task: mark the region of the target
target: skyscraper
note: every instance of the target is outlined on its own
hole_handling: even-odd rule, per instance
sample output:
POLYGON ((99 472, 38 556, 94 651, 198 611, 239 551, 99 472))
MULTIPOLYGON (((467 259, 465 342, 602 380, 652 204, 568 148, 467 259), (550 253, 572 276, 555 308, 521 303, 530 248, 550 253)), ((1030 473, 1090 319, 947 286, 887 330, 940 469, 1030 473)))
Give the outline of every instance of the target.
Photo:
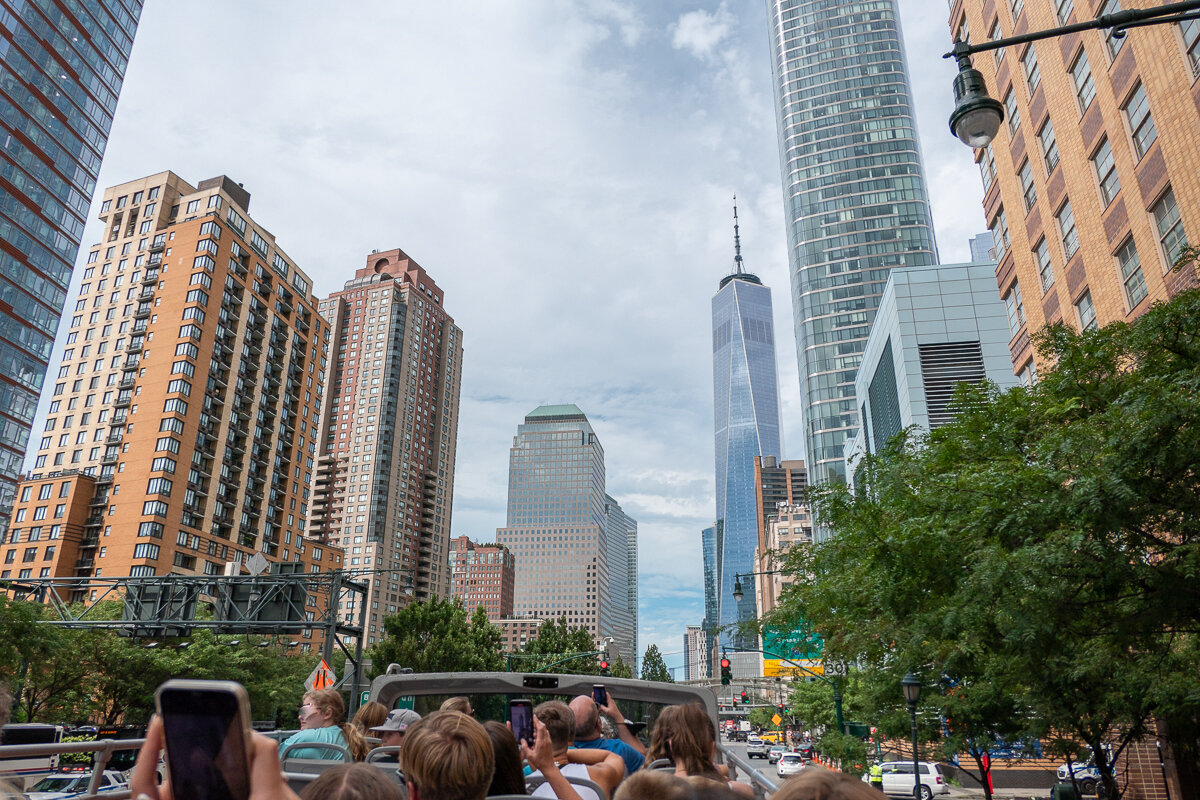
POLYGON ((721 546, 723 522, 718 520, 714 525, 704 529, 701 534, 703 569, 704 602, 705 614, 702 626, 706 635, 706 644, 708 648, 708 673, 713 674, 714 647, 719 638, 716 634, 719 624, 719 603, 720 583, 718 562, 721 546))
POLYGON ((684 643, 684 680, 690 681, 707 679, 710 675, 708 668, 708 650, 706 634, 701 626, 687 626, 685 630, 684 643))
POLYGON ((787 221, 795 332, 805 413, 806 458, 812 483, 844 476, 843 441, 853 434, 859 422, 853 400, 855 373, 890 268, 934 264, 937 258, 895 0, 768 0, 785 212, 787 221))
POLYGON ((142 6, 142 0, 97 0, 84 4, 47 0, 0 0, 0 181, 0 361, 0 534, 7 528, 16 485, 80 242, 142 6))
MULTIPOLYGON (((370 583, 366 638, 368 645, 380 639, 383 619, 413 599, 448 598, 451 514, 461 380, 462 332, 445 310, 443 292, 417 263, 399 249, 370 253, 352 279, 320 304, 321 313, 331 326, 332 356, 320 432, 321 451, 309 533, 343 545, 349 571, 360 570, 370 583)), ((360 618, 352 597, 338 612, 350 623, 360 618)))
POLYGON ((506 526, 497 530, 497 542, 510 548, 516 559, 515 615, 567 620, 567 625, 585 627, 597 640, 612 636, 625 662, 635 663, 634 642, 621 640, 621 614, 629 599, 629 575, 636 575, 636 565, 614 563, 623 547, 628 560, 629 535, 636 535, 636 525, 605 493, 606 476, 603 447, 583 412, 574 404, 541 406, 529 413, 519 427, 511 448, 506 526))
POLYGON ((31 577, 149 576, 169 574, 218 574, 258 552, 276 562, 296 562, 325 571, 342 566, 340 550, 302 536, 317 448, 317 422, 329 353, 329 329, 317 312, 307 277, 248 212, 250 194, 223 175, 192 186, 173 173, 165 172, 106 189, 99 215, 106 233, 87 258, 32 475, 22 482, 8 544, 62 539, 52 557, 41 558, 26 574, 31 577), (78 504, 92 511, 77 516, 78 504))
MULTIPOLYGON (((1060 322, 1082 330, 1137 318, 1150 307, 1200 283, 1196 261, 1174 268, 1183 248, 1200 234, 1200 186, 1195 179, 1200 159, 1192 140, 1200 123, 1200 112, 1192 98, 1200 63, 1200 19, 1179 23, 1130 28, 1126 36, 1094 30, 976 55, 972 63, 983 75, 990 95, 1005 104, 1005 120, 991 144, 975 151, 984 185, 984 214, 994 239, 995 279, 1007 308, 1011 336, 1009 349, 1013 370, 1023 385, 1036 382, 1037 368, 1046 368, 1030 339, 1043 327, 1060 322)), ((966 0, 951 5, 950 28, 961 39, 978 42, 991 30, 992 38, 1084 21, 1134 5, 1107 0, 1073 3, 1038 0, 1009 4, 966 0)))
POLYGON ((620 652, 637 655, 637 592, 637 522, 626 514, 616 500, 605 494, 605 512, 610 582, 610 598, 613 623, 612 634, 620 652))
MULTIPOLYGON (((735 208, 735 254, 733 271, 722 279, 712 301, 715 457, 717 517, 721 524, 720 548, 717 552, 718 622, 720 626, 733 626, 757 617, 754 595, 748 591, 739 603, 732 598, 736 575, 754 572, 753 557, 759 539, 754 462, 755 456, 780 456, 780 421, 773 326, 771 292, 756 276, 744 270, 735 208)), ((749 640, 723 633, 720 641, 749 647, 749 640)))

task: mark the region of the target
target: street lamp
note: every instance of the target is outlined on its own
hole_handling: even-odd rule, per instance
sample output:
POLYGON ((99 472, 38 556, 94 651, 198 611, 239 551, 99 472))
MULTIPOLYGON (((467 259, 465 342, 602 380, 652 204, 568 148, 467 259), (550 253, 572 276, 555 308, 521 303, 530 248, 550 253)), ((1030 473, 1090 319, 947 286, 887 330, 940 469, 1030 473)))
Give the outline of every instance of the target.
POLYGON ((973 148, 985 147, 992 141, 1003 118, 1003 106, 988 95, 982 74, 971 66, 970 56, 977 53, 1092 29, 1111 29, 1113 38, 1122 38, 1129 28, 1161 24, 1178 23, 1200 18, 1200 0, 1188 0, 1145 9, 1130 9, 1102 15, 1092 20, 985 42, 973 45, 957 40, 952 50, 942 56, 957 59, 959 72, 954 81, 955 107, 949 121, 952 134, 973 148))
POLYGON ((916 710, 921 691, 921 684, 919 680, 912 672, 908 672, 901 681, 901 688, 910 713, 911 723, 911 732, 913 748, 914 794, 916 800, 922 800, 918 747, 918 734, 916 710))
POLYGON ((732 592, 732 596, 735 601, 739 603, 744 599, 744 593, 740 578, 743 577, 749 577, 763 575, 769 575, 786 574, 787 570, 771 570, 767 571, 763 571, 747 573, 735 573, 735 582, 732 592))

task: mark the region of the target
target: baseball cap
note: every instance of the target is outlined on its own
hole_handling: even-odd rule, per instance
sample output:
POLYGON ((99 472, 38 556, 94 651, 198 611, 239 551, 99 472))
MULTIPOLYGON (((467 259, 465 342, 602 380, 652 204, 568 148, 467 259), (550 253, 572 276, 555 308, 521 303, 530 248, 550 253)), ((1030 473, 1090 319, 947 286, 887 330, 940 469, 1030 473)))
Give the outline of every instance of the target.
POLYGON ((387 718, 383 724, 370 728, 370 730, 382 732, 389 731, 404 731, 410 725, 421 719, 421 715, 410 709, 395 709, 390 711, 387 718))

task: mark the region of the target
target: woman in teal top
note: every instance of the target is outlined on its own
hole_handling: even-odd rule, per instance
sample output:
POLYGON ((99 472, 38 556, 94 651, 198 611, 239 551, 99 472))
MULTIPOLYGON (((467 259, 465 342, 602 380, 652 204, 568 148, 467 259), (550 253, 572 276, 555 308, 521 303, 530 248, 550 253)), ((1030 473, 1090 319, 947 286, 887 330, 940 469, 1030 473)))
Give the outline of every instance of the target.
MULTIPOLYGON (((301 730, 281 743, 279 747, 281 756, 289 745, 306 742, 335 744, 348 750, 355 761, 362 761, 368 749, 364 736, 351 726, 342 723, 344 716, 344 704, 340 694, 335 689, 306 692, 298 715, 301 730)), ((287 758, 306 758, 345 761, 344 755, 337 751, 325 748, 298 748, 288 752, 287 758)))

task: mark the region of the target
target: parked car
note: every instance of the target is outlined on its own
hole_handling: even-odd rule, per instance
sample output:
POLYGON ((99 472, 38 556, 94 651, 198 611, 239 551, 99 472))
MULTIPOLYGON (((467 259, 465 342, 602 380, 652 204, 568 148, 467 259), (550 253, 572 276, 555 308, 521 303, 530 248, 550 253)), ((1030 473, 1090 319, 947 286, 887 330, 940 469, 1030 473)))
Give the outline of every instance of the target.
POLYGON ((778 776, 782 778, 800 773, 803 769, 805 765, 804 759, 799 753, 789 752, 784 752, 778 760, 777 771, 778 776))
MULTIPOLYGON (((48 776, 39 781, 26 792, 30 800, 62 800, 86 793, 92 773, 88 770, 65 771, 48 776)), ((128 789, 128 784, 122 773, 107 769, 102 776, 98 791, 101 793, 114 792, 128 789)))
POLYGON ((768 751, 767 744, 757 735, 752 734, 747 737, 747 758, 768 758, 768 751))
MULTIPOLYGON (((884 794, 910 797, 914 795, 915 782, 913 776, 913 761, 889 761, 881 764, 883 782, 882 787, 884 794)), ((930 762, 920 762, 921 800, 930 800, 934 795, 948 794, 949 788, 938 764, 930 762)), ((869 783, 870 778, 869 773, 863 775, 862 780, 869 783)))
POLYGON ((780 758, 787 750, 785 746, 777 744, 771 747, 768 751, 767 757, 770 764, 774 764, 778 762, 780 758))

